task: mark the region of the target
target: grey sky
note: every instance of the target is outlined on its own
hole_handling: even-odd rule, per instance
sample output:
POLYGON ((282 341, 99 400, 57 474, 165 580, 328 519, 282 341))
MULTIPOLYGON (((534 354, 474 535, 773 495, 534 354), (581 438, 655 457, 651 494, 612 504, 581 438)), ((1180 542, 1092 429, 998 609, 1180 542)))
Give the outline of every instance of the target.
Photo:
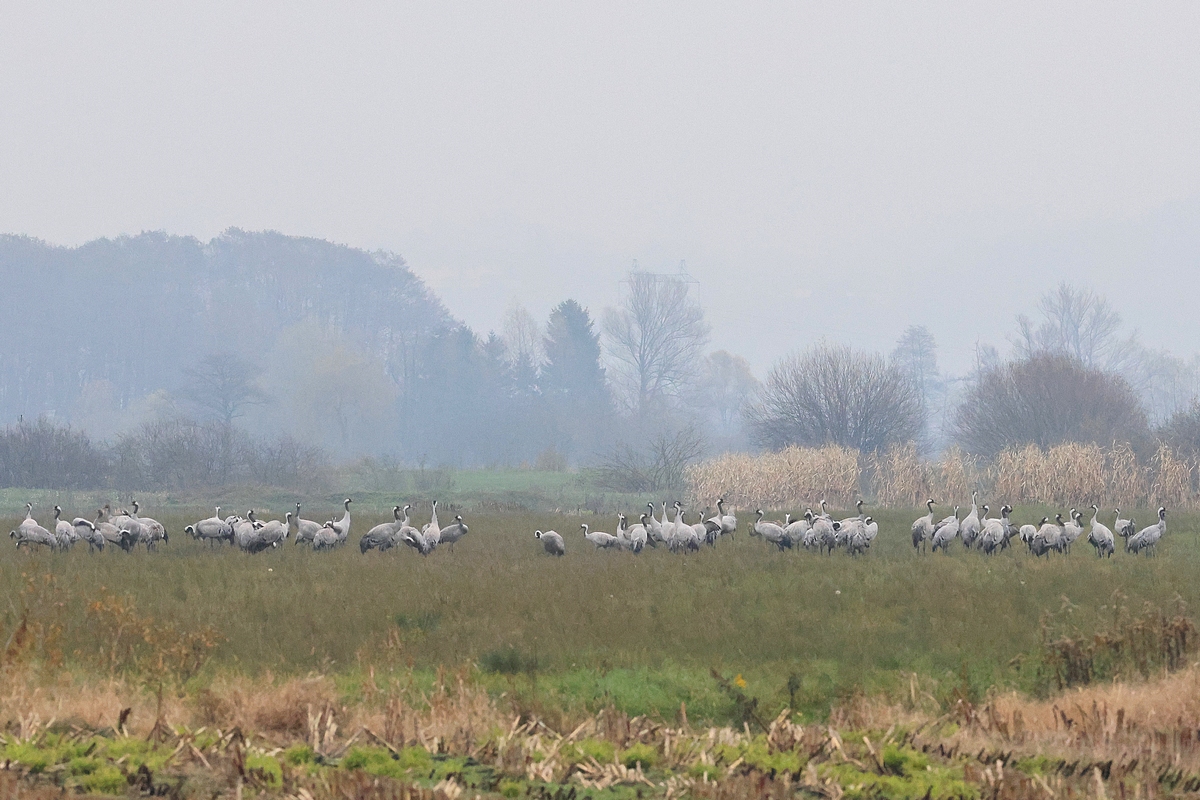
POLYGON ((1198 4, 677 4, 339 4, 207 3, 0 3, 0 229, 67 244, 154 228, 208 238, 226 227, 267 228, 399 252, 477 330, 498 329, 506 305, 518 297, 539 317, 568 295, 597 309, 612 302, 631 259, 658 270, 687 261, 714 325, 714 343, 745 354, 761 373, 779 355, 823 336, 886 349, 906 325, 923 321, 935 332, 950 370, 965 369, 976 339, 1003 345, 1015 314, 1063 277, 1107 293, 1149 344, 1185 354, 1200 348, 1200 327, 1194 324, 1200 261, 1200 8, 1198 4))

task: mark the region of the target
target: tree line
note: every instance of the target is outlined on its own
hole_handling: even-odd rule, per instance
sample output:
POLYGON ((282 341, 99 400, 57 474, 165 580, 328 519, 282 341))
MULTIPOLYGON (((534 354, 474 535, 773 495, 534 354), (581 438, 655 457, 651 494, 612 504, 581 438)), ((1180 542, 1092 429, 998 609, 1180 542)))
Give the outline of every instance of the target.
POLYGON ((317 480, 331 462, 368 455, 428 466, 595 466, 594 480, 617 490, 642 491, 678 484, 685 464, 721 451, 835 444, 870 453, 915 440, 930 455, 953 443, 982 456, 1026 442, 1046 447, 1065 441, 1126 442, 1140 449, 1167 437, 1184 453, 1200 454, 1197 364, 1144 348, 1104 297, 1063 284, 1045 296, 1033 317, 1016 317, 1009 357, 981 344, 970 375, 941 375, 934 336, 924 326, 910 326, 886 356, 820 340, 776 362, 760 385, 744 357, 708 348, 710 329, 687 272, 654 273, 634 268, 621 283, 619 303, 595 316, 575 299, 563 300, 541 321, 517 303, 507 310, 500 331, 480 335, 455 318, 396 254, 364 252, 318 240, 233 229, 209 242, 152 233, 61 249, 23 237, 0 237, 0 277, 16 296, 48 298, 65 310, 57 324, 6 326, 0 357, 0 415, 10 420, 0 447, 0 477, 9 485, 111 485, 164 488, 253 480, 294 486, 317 480))
POLYGON ((762 447, 841 445, 866 453, 878 453, 895 444, 919 441, 930 456, 955 443, 968 453, 989 458, 1012 446, 1035 445, 1044 449, 1068 442, 1127 445, 1146 459, 1160 441, 1194 464, 1200 455, 1200 368, 1167 353, 1151 351, 1140 344, 1135 333, 1124 332, 1119 314, 1102 296, 1064 283, 1042 297, 1036 318, 1017 316, 1010 358, 1002 359, 995 347, 980 346, 972 374, 956 378, 943 377, 938 370, 936 340, 924 325, 907 328, 889 357, 823 341, 774 365, 758 400, 749 412, 753 440, 762 447))

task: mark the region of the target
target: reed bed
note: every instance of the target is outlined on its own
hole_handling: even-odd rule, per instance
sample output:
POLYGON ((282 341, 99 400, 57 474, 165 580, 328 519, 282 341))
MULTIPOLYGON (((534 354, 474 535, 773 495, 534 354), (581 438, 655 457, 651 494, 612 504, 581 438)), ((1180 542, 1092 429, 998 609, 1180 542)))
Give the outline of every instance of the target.
POLYGON ((778 508, 818 502, 822 498, 835 507, 850 506, 860 494, 860 471, 857 452, 843 447, 802 448, 793 446, 777 452, 759 455, 729 454, 689 467, 685 475, 692 500, 702 505, 712 505, 721 498, 731 505, 744 508, 763 507, 778 508))
POLYGON ((1196 508, 1200 498, 1194 487, 1197 468, 1161 443, 1153 457, 1142 463, 1128 445, 1118 443, 1106 448, 1095 444, 1065 443, 1044 450, 1034 445, 1007 449, 989 461, 970 456, 955 445, 933 461, 921 458, 915 443, 896 444, 879 453, 860 455, 843 447, 793 448, 761 455, 727 454, 692 466, 686 474, 691 501, 702 507, 721 497, 737 507, 804 508, 825 499, 834 507, 850 507, 860 495, 883 507, 917 507, 931 498, 946 505, 968 501, 973 491, 1015 505, 1052 505, 1085 507, 1094 502, 1104 508, 1166 505, 1170 508, 1196 508))

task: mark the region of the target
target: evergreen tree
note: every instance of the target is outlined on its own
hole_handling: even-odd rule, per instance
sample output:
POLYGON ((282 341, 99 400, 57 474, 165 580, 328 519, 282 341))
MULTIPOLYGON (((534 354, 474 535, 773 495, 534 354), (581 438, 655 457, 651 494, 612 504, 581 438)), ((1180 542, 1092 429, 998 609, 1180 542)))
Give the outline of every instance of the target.
POLYGON ((550 315, 544 342, 546 361, 541 371, 541 385, 545 394, 559 402, 578 408, 588 408, 598 411, 608 410, 609 397, 604 368, 600 365, 601 351, 598 333, 593 331, 593 323, 587 311, 575 300, 566 300, 554 308, 550 315))
POLYGON ((593 330, 593 322, 586 309, 574 300, 565 300, 551 311, 544 340, 545 361, 541 370, 539 383, 547 406, 548 418, 553 420, 553 440, 558 451, 565 455, 584 456, 594 451, 605 433, 611 412, 611 399, 601 358, 599 334, 593 330))

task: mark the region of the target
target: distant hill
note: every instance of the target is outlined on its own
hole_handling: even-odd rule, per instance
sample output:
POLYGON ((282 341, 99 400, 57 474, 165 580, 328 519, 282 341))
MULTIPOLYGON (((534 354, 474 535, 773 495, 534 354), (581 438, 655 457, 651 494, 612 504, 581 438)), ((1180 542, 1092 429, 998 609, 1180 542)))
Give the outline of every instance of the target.
MULTIPOLYGON (((280 334, 293 326, 306 325, 339 337, 339 346, 382 368, 397 388, 408 384, 419 364, 418 353, 430 336, 459 325, 398 254, 368 252, 315 239, 232 229, 206 243, 193 238, 155 233, 93 241, 71 249, 25 237, 0 235, 0 286, 6 294, 8 317, 0 332, 0 420, 7 422, 44 415, 70 421, 96 415, 97 402, 125 411, 159 390, 172 391, 184 381, 184 371, 209 353, 232 352, 251 360, 271 376, 269 360, 278 347, 280 334)), ((282 368, 271 380, 286 380, 288 368, 282 368)))

